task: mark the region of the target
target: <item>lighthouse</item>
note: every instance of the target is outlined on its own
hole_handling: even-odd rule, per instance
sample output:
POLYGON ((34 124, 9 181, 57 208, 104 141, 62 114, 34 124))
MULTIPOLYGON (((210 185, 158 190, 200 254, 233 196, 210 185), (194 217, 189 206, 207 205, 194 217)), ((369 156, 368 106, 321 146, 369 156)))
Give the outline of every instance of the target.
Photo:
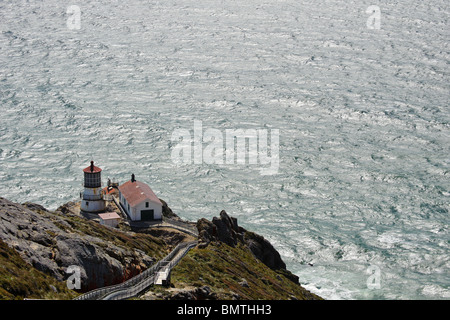
POLYGON ((90 212, 94 213, 103 211, 105 208, 105 202, 103 198, 101 187, 101 173, 102 169, 94 165, 94 161, 91 161, 91 165, 83 169, 84 175, 84 190, 81 195, 82 199, 81 204, 81 210, 85 212, 90 212))

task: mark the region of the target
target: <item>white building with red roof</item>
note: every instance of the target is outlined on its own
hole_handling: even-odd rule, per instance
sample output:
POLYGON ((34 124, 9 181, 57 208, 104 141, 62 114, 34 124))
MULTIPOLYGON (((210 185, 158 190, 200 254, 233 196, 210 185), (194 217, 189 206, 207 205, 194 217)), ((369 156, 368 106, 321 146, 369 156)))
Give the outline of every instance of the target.
POLYGON ((98 214, 98 215, 100 219, 100 224, 108 226, 115 228, 117 227, 121 219, 121 217, 115 212, 105 212, 107 213, 102 213, 98 214))
POLYGON ((126 213, 132 221, 143 221, 158 220, 162 219, 162 203, 148 185, 140 181, 136 180, 133 173, 131 179, 118 187, 119 191, 119 201, 126 213))

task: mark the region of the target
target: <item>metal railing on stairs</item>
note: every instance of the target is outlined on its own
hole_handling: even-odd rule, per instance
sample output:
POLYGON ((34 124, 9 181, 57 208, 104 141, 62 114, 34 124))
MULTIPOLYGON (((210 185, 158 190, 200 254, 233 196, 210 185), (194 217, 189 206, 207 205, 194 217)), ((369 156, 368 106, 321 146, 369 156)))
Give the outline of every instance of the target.
POLYGON ((118 300, 130 298, 136 296, 144 291, 154 284, 156 273, 162 269, 160 268, 168 268, 169 273, 173 267, 186 255, 189 250, 197 245, 197 241, 192 241, 179 244, 165 257, 149 268, 140 274, 120 284, 105 287, 93 290, 79 296, 74 300, 118 300))
MULTIPOLYGON (((172 228, 176 229, 189 234, 196 237, 198 236, 198 232, 196 227, 192 226, 185 222, 172 219, 171 218, 163 217, 163 221, 164 223, 172 228)), ((162 228, 166 225, 161 225, 162 228)))

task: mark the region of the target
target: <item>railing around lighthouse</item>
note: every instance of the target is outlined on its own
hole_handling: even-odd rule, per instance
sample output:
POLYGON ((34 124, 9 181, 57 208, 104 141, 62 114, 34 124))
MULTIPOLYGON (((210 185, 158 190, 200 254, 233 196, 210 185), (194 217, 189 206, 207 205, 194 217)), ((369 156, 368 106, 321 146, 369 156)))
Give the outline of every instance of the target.
POLYGON ((107 194, 103 193, 103 200, 108 201, 113 201, 114 199, 113 200, 113 195, 109 194, 107 194))

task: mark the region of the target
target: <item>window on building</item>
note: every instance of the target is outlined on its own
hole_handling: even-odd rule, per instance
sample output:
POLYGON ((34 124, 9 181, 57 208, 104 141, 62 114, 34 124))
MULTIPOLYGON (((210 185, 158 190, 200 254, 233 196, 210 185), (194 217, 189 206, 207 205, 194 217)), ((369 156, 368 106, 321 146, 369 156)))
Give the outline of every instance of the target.
POLYGON ((149 202, 146 202, 145 207, 148 208, 149 206, 149 202))
POLYGON ((89 204, 88 200, 87 202, 86 200, 86 206, 90 205, 89 204))

